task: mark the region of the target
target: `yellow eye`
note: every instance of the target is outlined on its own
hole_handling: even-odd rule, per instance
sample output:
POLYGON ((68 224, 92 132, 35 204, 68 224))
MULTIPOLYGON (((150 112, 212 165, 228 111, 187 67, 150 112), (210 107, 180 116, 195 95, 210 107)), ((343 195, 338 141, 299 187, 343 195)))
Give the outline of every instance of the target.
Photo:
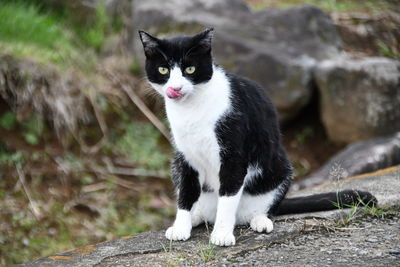
POLYGON ((186 73, 189 74, 193 74, 195 71, 195 67, 193 66, 189 66, 191 67, 187 67, 185 70, 186 73))
POLYGON ((169 70, 168 68, 163 67, 159 67, 158 70, 160 73, 160 74, 164 75, 168 74, 169 70))

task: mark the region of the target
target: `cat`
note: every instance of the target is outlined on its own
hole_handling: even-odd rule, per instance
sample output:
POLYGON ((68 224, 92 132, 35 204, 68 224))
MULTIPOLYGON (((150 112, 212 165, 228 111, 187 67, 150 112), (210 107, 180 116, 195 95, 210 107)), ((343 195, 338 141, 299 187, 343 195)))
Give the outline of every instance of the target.
POLYGON ((170 240, 187 240, 190 236, 192 227, 205 223, 214 224, 210 239, 210 243, 221 246, 235 245, 234 226, 249 224, 254 231, 270 233, 273 229, 272 216, 281 214, 333 209, 332 202, 352 203, 359 197, 367 201, 374 199, 368 192, 343 191, 292 199, 284 199, 290 185, 293 175, 292 166, 282 145, 276 109, 262 87, 250 80, 226 71, 214 61, 212 54, 212 42, 214 30, 210 28, 194 35, 160 39, 140 30, 139 35, 143 46, 146 59, 145 66, 148 82, 164 99, 167 116, 172 133, 174 146, 176 150, 172 165, 172 177, 177 195, 177 211, 175 221, 166 231, 165 236, 170 240))

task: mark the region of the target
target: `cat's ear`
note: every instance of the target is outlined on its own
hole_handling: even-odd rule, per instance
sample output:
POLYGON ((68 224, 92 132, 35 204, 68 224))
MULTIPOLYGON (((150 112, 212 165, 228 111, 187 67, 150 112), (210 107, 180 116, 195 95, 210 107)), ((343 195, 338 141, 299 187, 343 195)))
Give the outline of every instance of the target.
POLYGON ((209 46, 210 48, 211 46, 211 45, 214 33, 214 29, 212 28, 208 28, 203 31, 199 33, 194 37, 199 40, 200 44, 209 46))
POLYGON ((146 56, 149 55, 153 54, 156 50, 159 44, 159 40, 155 37, 152 36, 146 32, 141 30, 138 31, 140 37, 141 43, 142 41, 143 46, 146 56))
POLYGON ((211 51, 211 47, 213 36, 213 28, 207 28, 207 29, 193 36, 193 45, 189 50, 186 55, 193 54, 191 55, 200 53, 201 54, 210 53, 211 51))
POLYGON ((195 35, 194 38, 198 43, 200 45, 207 50, 211 50, 211 46, 214 32, 214 29, 212 28, 208 28, 203 31, 195 35))

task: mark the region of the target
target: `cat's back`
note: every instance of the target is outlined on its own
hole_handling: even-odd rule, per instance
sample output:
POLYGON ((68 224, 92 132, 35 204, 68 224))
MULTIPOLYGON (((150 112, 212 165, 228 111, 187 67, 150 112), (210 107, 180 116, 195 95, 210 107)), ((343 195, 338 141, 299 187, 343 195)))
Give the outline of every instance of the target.
POLYGON ((270 99, 265 89, 255 82, 249 79, 230 72, 226 72, 226 76, 228 77, 230 85, 232 104, 238 108, 245 109, 246 112, 251 112, 257 109, 269 110, 276 115, 275 108, 270 99))

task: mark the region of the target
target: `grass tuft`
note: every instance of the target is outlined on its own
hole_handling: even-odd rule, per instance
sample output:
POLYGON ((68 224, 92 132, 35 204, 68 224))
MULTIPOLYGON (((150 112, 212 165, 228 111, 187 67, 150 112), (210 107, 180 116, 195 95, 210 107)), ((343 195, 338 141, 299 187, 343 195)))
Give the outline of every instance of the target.
POLYGON ((14 55, 23 58, 32 58, 37 61, 43 63, 51 62, 63 67, 67 67, 72 65, 86 68, 94 63, 93 55, 87 49, 83 49, 79 44, 79 40, 74 36, 74 32, 64 26, 65 21, 62 17, 57 19, 50 14, 43 11, 37 4, 20 1, 1 3, 0 8, 0 51, 14 55))
POLYGON ((373 204, 362 202, 364 200, 358 199, 357 203, 352 205, 345 204, 343 205, 337 202, 333 202, 332 204, 339 209, 349 208, 351 211, 344 216, 340 218, 340 220, 336 223, 338 227, 342 227, 346 226, 355 221, 356 221, 361 217, 368 216, 381 219, 388 215, 393 214, 393 210, 381 208, 373 204))
POLYGON ((198 249, 198 255, 204 262, 208 262, 216 259, 220 257, 219 253, 216 250, 216 246, 212 244, 209 243, 208 245, 200 245, 200 247, 198 249))

